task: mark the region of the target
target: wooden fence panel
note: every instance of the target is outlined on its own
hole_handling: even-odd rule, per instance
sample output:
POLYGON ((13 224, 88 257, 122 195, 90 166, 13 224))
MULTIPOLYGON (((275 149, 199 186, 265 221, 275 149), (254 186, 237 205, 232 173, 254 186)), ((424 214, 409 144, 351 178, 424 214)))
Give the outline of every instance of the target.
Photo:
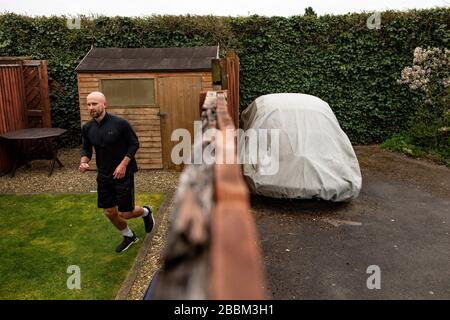
POLYGON ((51 117, 48 87, 47 61, 40 61, 26 60, 23 64, 24 78, 26 93, 27 123, 27 128, 47 127, 51 127, 51 117))
MULTIPOLYGON (((43 60, 24 60, 20 58, 8 57, 3 57, 0 62, 0 134, 24 128, 47 127, 51 127, 51 115, 49 95, 47 67, 47 62, 43 60)), ((12 164, 11 153, 5 141, 0 141, 0 173, 4 174, 11 170, 12 164)), ((33 148, 33 142, 22 143, 22 147, 26 150, 33 148)))
MULTIPOLYGON (((23 79, 23 70, 21 64, 5 64, 0 66, 0 134, 16 130, 26 128, 25 119, 26 121, 25 108, 25 89, 23 79)), ((0 139, 0 173, 4 174, 11 170, 12 166, 12 160, 10 157, 10 149, 6 142, 2 139, 0 139)))
POLYGON ((240 88, 240 72, 239 74, 240 66, 240 62, 239 58, 233 50, 228 50, 226 60, 227 83, 228 97, 227 101, 228 111, 231 118, 234 124, 235 128, 239 128, 240 94, 239 92, 240 88))

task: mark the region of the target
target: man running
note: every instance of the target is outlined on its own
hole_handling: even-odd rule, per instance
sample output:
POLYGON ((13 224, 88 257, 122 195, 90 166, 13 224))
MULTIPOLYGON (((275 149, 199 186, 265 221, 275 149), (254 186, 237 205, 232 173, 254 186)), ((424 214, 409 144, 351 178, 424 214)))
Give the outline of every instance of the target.
POLYGON ((138 139, 130 124, 124 119, 106 112, 107 104, 105 96, 100 92, 92 92, 87 97, 87 104, 89 112, 93 119, 86 123, 82 128, 82 148, 80 153, 81 157, 79 171, 84 174, 89 168, 88 162, 92 159, 92 151, 94 147, 96 154, 98 207, 103 208, 105 214, 111 222, 123 235, 123 241, 115 248, 118 253, 124 251, 139 240, 135 233, 129 228, 126 220, 142 216, 146 232, 150 233, 154 226, 154 220, 151 206, 134 207, 134 173, 138 170, 135 155, 139 147, 138 139))

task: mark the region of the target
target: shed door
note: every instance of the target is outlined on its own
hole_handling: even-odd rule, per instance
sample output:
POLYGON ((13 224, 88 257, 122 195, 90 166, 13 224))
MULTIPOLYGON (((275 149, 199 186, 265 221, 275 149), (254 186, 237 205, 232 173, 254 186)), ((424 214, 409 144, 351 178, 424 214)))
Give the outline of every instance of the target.
POLYGON ((194 132, 194 120, 200 120, 199 103, 199 95, 201 90, 202 80, 201 76, 179 76, 174 77, 163 77, 158 79, 158 90, 157 94, 158 104, 160 108, 161 120, 161 130, 164 168, 174 168, 175 166, 171 160, 171 150, 178 142, 171 142, 171 136, 173 130, 180 128, 184 128, 190 131, 191 135, 191 143, 193 142, 194 132))

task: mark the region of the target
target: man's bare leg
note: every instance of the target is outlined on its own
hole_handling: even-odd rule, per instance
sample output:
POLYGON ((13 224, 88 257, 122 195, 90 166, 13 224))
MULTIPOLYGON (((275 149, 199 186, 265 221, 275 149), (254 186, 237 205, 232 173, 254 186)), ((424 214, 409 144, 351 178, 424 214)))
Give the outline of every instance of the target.
POLYGON ((118 213, 121 218, 126 220, 139 217, 142 217, 144 213, 144 209, 145 208, 136 206, 133 211, 125 212, 118 212, 118 213))
POLYGON ((155 224, 155 222, 152 214, 152 210, 150 206, 145 206, 143 207, 135 207, 133 211, 125 212, 120 212, 119 210, 119 216, 124 219, 126 220, 139 217, 143 217, 144 223, 146 233, 148 233, 152 231, 155 224))
POLYGON ((107 217, 116 228, 120 231, 121 231, 127 228, 128 226, 126 220, 122 218, 119 214, 117 207, 112 207, 114 208, 108 208, 104 210, 104 212, 107 217))
POLYGON ((131 245, 135 243, 139 240, 133 231, 129 228, 126 220, 121 217, 116 207, 112 207, 114 208, 109 208, 104 210, 105 214, 111 222, 121 233, 124 239, 116 248, 116 252, 119 253, 124 251, 128 249, 131 245))

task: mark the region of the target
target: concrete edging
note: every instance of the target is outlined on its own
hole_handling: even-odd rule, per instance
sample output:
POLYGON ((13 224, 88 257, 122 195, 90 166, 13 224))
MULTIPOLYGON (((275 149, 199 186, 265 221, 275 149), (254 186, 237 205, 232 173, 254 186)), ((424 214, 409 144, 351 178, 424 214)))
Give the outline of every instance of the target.
POLYGON ((125 300, 129 294, 140 269, 141 269, 142 263, 146 256, 151 246, 150 246, 154 235, 158 232, 159 227, 164 217, 167 213, 167 209, 174 195, 174 192, 168 192, 162 204, 159 208, 155 220, 155 226, 151 232, 145 236, 143 243, 141 247, 138 252, 133 264, 120 288, 116 295, 115 300, 125 300))

